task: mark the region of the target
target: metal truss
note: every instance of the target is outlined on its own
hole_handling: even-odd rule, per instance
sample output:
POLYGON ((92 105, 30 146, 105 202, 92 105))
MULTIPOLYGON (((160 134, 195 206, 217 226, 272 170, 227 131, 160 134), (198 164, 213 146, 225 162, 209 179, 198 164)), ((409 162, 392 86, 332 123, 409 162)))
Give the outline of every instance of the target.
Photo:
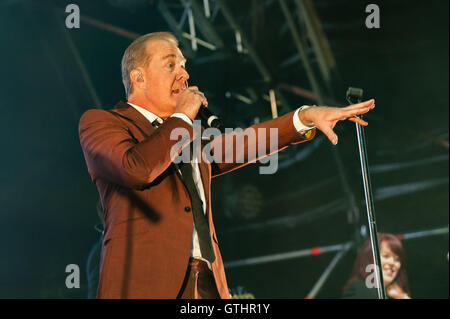
MULTIPOLYGON (((284 95, 282 91, 292 91, 288 85, 281 86, 277 81, 275 76, 249 39, 250 37, 241 23, 246 12, 235 12, 230 7, 230 1, 222 0, 178 0, 169 1, 159 0, 156 5, 172 31, 180 38, 188 55, 195 59, 204 59, 208 52, 199 53, 198 46, 202 46, 210 50, 209 55, 215 55, 219 50, 226 54, 221 57, 229 57, 234 54, 245 54, 256 68, 267 90, 264 94, 260 92, 260 87, 247 87, 242 89, 246 91, 252 90, 262 94, 256 99, 270 102, 270 106, 272 117, 276 117, 280 113, 285 113, 291 111, 291 105, 284 95), (224 43, 230 43, 230 37, 233 37, 234 45, 230 46, 224 43), (217 20, 219 15, 223 16, 219 23, 217 20)), ((314 92, 313 100, 323 105, 323 95, 319 82, 312 69, 309 55, 314 58, 326 83, 330 83, 330 74, 335 65, 333 56, 326 38, 321 28, 320 21, 314 10, 311 0, 290 1, 295 7, 298 23, 294 19, 284 0, 277 1, 259 1, 258 4, 266 7, 279 5, 285 15, 305 68, 314 92), (303 25, 308 39, 301 39, 297 31, 303 25), (313 53, 308 55, 307 51, 313 53)), ((246 93, 230 90, 228 96, 248 104, 255 103, 255 98, 249 97, 246 93)), ((290 60, 297 58, 298 54, 294 51, 291 56, 287 56, 281 64, 286 65, 291 64, 290 60)), ((304 99, 312 96, 303 95, 304 99)))

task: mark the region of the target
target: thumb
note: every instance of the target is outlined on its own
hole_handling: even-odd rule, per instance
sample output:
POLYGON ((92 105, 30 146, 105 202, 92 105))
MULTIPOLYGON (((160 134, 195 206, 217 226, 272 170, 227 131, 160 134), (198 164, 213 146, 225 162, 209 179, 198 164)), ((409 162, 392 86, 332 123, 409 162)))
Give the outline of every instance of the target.
POLYGON ((338 143, 338 137, 330 127, 324 126, 326 127, 318 127, 327 137, 331 142, 334 146, 335 145, 338 143))

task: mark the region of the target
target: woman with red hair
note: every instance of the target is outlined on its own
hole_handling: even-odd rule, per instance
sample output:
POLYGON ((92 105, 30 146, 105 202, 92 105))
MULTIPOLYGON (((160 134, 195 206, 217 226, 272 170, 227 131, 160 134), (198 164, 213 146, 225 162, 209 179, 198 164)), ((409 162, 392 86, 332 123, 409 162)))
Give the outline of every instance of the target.
MULTIPOLYGON (((384 284, 387 296, 393 299, 409 299, 410 295, 406 270, 406 254, 400 239, 394 235, 379 233, 378 239, 380 250, 380 259, 382 270, 384 284)), ((368 239, 361 249, 355 261, 352 273, 344 288, 344 298, 349 299, 365 299, 378 298, 377 290, 372 279, 375 270, 372 251, 370 242, 368 239)))

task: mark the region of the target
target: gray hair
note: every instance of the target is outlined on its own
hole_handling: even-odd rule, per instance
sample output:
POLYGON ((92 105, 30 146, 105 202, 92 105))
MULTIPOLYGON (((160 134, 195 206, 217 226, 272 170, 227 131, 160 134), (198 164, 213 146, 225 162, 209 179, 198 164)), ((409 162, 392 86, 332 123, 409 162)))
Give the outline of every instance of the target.
POLYGON ((127 99, 131 93, 133 88, 131 79, 130 78, 130 72, 134 69, 139 66, 146 66, 149 62, 151 57, 151 53, 147 52, 146 47, 147 41, 155 39, 164 40, 178 46, 178 42, 176 38, 172 33, 168 32, 156 32, 152 33, 149 33, 139 37, 131 43, 125 51, 121 63, 122 79, 125 89, 127 99))

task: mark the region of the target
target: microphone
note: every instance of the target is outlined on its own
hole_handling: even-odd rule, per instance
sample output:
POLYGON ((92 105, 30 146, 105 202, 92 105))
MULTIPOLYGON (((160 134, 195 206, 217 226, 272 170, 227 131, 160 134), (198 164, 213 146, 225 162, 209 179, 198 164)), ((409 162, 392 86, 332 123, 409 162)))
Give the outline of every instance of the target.
POLYGON ((219 129, 222 133, 224 130, 224 128, 222 123, 219 118, 215 115, 206 107, 202 105, 199 110, 198 115, 201 119, 202 119, 207 123, 209 127, 219 129))
POLYGON ((363 89, 354 87, 349 87, 346 93, 346 98, 349 103, 352 104, 360 103, 362 99, 363 95, 363 89))

